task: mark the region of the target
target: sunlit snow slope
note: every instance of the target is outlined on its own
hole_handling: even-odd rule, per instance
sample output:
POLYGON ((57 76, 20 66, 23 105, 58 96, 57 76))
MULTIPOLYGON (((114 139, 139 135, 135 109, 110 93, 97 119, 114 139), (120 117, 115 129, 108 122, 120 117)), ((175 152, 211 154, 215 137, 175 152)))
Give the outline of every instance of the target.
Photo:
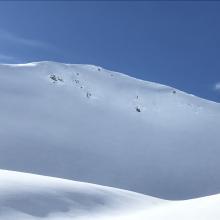
POLYGON ((84 218, 88 220, 97 218, 100 216, 103 218, 111 218, 115 216, 119 217, 124 215, 133 214, 136 212, 145 210, 166 203, 162 200, 127 191, 86 183, 78 182, 55 178, 24 173, 12 172, 13 171, 0 170, 0 219, 9 220, 22 220, 26 219, 30 220, 35 219, 50 219, 54 220, 63 219, 79 219, 84 218))
POLYGON ((219 195, 184 201, 167 201, 127 191, 102 186, 79 182, 70 181, 61 179, 35 175, 31 174, 0 170, 0 220, 38 220, 42 219, 49 220, 138 220, 193 220, 197 219, 202 220, 220 220, 220 213, 219 209, 220 197, 219 195))
POLYGON ((100 184, 134 191, 168 199, 181 199, 220 193, 220 134, 220 104, 201 99, 169 87, 135 79, 119 73, 109 71, 99 67, 88 65, 70 65, 51 62, 41 62, 21 65, 0 65, 0 168, 33 173, 100 184))

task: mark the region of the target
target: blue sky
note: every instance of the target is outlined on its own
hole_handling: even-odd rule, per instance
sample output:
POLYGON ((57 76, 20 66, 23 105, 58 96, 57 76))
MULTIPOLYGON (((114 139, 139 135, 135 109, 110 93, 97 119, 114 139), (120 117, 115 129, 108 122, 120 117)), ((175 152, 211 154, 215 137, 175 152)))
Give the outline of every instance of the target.
POLYGON ((30 2, 12 1, 0 1, 0 63, 19 63, 43 60, 51 60, 70 63, 83 63, 99 65, 105 68, 125 73, 134 77, 169 85, 204 98, 220 102, 220 1, 197 1, 171 2, 159 1, 154 2, 146 1, 120 1, 87 2, 65 1, 30 2))

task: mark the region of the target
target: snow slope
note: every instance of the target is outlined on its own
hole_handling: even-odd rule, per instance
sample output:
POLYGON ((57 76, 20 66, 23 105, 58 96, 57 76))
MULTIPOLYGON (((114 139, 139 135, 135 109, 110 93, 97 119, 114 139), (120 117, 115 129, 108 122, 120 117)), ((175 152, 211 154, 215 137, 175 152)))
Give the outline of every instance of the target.
POLYGON ((106 70, 102 68, 90 65, 74 65, 49 62, 41 62, 17 65, 0 65, 0 168, 46 175, 121 188, 167 199, 183 199, 220 193, 220 144, 220 104, 208 101, 185 93, 173 88, 154 83, 138 80, 119 73, 106 70))
POLYGON ((171 202, 127 191, 102 186, 79 182, 70 181, 61 179, 42 176, 24 173, 12 172, 13 171, 0 170, 0 220, 38 220, 42 219, 51 220, 134 220, 177 220, 196 220, 194 219, 206 220, 210 219, 215 220, 220 220, 220 214, 219 207, 220 199, 220 195, 211 196, 198 199, 171 202))
POLYGON ((77 182, 61 179, 24 173, 0 170, 0 219, 9 220, 17 220, 50 219, 54 220, 63 219, 95 219, 101 217, 102 219, 111 218, 132 214, 139 211, 150 209, 150 208, 165 203, 162 200, 127 191, 87 183, 77 182))

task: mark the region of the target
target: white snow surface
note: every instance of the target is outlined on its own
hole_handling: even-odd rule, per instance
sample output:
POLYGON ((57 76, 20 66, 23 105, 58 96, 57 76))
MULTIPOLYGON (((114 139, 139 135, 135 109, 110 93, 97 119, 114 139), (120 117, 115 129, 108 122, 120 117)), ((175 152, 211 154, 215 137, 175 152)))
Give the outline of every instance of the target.
POLYGON ((15 171, 0 170, 0 219, 8 220, 29 219, 27 220, 38 219, 79 219, 83 218, 90 219, 94 219, 99 216, 104 217, 111 217, 123 215, 133 211, 144 210, 159 204, 163 204, 162 200, 123 190, 86 183, 78 182, 56 178, 25 173, 13 172, 15 171))
MULTIPOLYGON (((51 62, 37 62, 28 64, 8 65, 0 64, 0 168, 4 169, 50 176, 126 189, 165 199, 186 199, 220 193, 220 134, 220 104, 199 98, 167 86, 135 79, 120 73, 109 71, 97 66, 77 64, 66 64, 51 62)), ((200 200, 202 205, 214 202, 218 196, 200 200)), ((34 199, 41 201, 41 190, 34 199)), ((29 187, 20 198, 27 193, 32 195, 29 187)), ((42 185, 37 180, 36 184, 42 185)), ((1 187, 5 186, 0 181, 1 187)), ((47 192, 51 195, 49 188, 47 192)), ((187 205, 191 203, 182 203, 187 205)))
POLYGON ((38 220, 42 219, 51 220, 134 220, 177 220, 196 220, 194 219, 206 220, 210 219, 215 220, 219 220, 220 216, 219 206, 220 200, 220 195, 211 196, 202 198, 183 201, 167 201, 123 190, 86 183, 78 182, 56 178, 3 170, 0 170, 0 220, 38 220))

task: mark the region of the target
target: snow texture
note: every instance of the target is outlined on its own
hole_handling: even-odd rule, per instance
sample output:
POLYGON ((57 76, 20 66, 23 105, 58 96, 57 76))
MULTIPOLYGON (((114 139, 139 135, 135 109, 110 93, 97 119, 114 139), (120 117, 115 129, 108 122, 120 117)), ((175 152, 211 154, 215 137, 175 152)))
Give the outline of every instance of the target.
POLYGON ((49 220, 137 220, 144 220, 148 219, 153 220, 196 220, 194 219, 206 220, 210 219, 215 220, 219 220, 220 216, 219 208, 220 196, 218 195, 206 197, 200 199, 196 199, 183 201, 167 201, 127 191, 96 185, 37 175, 8 171, 4 170, 0 170, 0 220, 38 220, 42 219, 49 220))
POLYGON ((0 113, 1 117, 0 136, 0 168, 5 169, 38 174, 116 187, 166 199, 186 199, 220 193, 220 134, 220 104, 202 99, 170 87, 133 78, 120 73, 110 71, 93 65, 71 64, 66 64, 51 62, 37 62, 33 63, 12 65, 0 64, 0 113))

